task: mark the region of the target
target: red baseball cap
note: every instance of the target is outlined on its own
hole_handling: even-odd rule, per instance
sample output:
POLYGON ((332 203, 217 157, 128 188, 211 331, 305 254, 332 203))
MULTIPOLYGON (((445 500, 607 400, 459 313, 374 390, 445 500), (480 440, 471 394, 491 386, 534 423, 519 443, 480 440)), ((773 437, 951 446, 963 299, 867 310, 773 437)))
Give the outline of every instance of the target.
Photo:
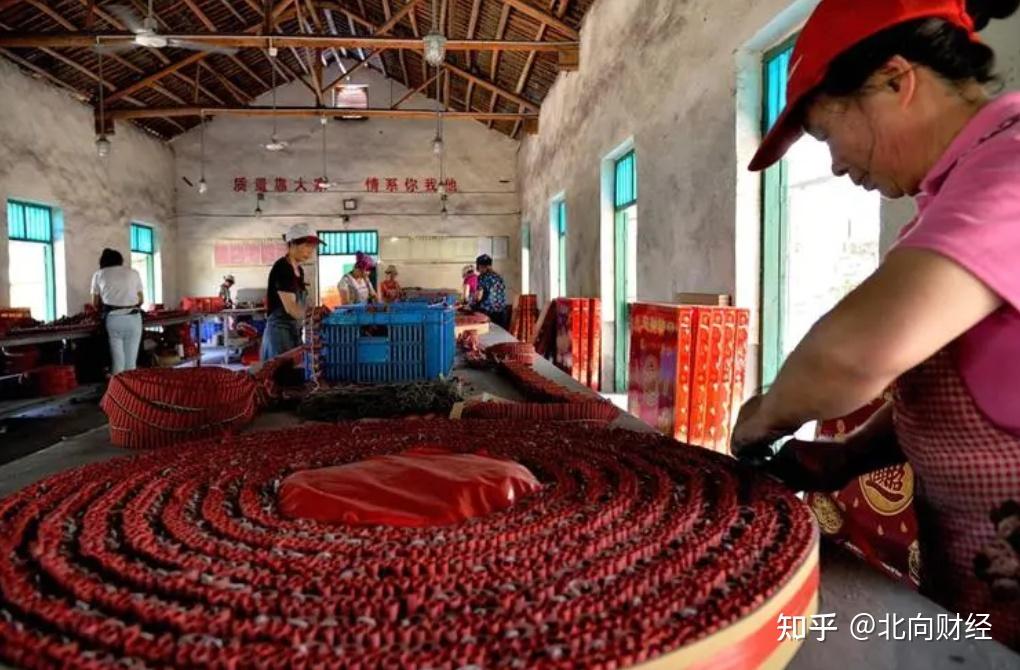
POLYGON ((764 139, 749 166, 750 171, 763 170, 778 161, 803 134, 801 103, 824 79, 831 64, 839 55, 865 39, 897 24, 923 18, 939 18, 974 33, 974 22, 967 12, 964 0, 822 0, 808 20, 797 41, 789 64, 786 107, 764 139))

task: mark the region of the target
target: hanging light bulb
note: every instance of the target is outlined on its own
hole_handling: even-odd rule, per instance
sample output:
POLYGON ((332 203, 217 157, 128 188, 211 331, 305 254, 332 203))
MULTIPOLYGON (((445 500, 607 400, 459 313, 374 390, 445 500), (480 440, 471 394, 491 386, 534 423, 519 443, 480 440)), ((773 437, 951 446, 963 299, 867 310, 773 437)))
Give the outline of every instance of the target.
POLYGON ((208 190, 208 184, 205 178, 205 125, 204 114, 200 118, 200 179, 198 183, 198 190, 199 194, 204 195, 208 190))
POLYGON ((446 38, 442 33, 436 32, 430 32, 423 37, 424 49, 426 62, 436 68, 445 61, 446 38))
POLYGON ((444 143, 442 137, 437 135, 434 139, 432 147, 433 153, 437 156, 441 155, 444 147, 444 143))
POLYGON ((255 218, 261 218, 263 211, 261 207, 261 203, 265 196, 261 193, 257 193, 257 202, 254 214, 255 218))
POLYGON ((440 195, 445 196, 447 192, 445 181, 440 181, 440 182, 437 186, 437 190, 440 195))
POLYGON ((447 40, 439 28, 438 21, 437 0, 433 0, 432 7, 432 17, 430 32, 423 37, 424 54, 426 62, 436 68, 445 61, 445 50, 447 40))
POLYGON ((445 221, 448 217, 449 214, 447 206, 447 197, 444 192, 441 196, 441 202, 442 204, 440 214, 441 219, 445 221))
POLYGON ((103 54, 97 37, 96 47, 98 60, 98 72, 99 76, 98 93, 100 134, 95 141, 96 152, 99 158, 103 158, 107 157, 111 150, 111 144, 105 133, 106 128, 105 117, 104 92, 103 63, 103 54))
POLYGON ((100 134, 95 142, 96 150, 98 157, 103 158, 107 157, 111 150, 111 144, 105 134, 100 134))

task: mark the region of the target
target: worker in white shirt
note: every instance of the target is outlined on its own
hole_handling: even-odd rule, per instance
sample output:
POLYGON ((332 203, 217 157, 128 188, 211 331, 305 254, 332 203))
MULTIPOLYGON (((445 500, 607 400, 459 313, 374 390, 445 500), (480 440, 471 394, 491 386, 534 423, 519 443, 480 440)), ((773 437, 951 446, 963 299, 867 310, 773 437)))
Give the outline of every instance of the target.
POLYGON ((115 375, 125 370, 132 370, 136 368, 138 354, 142 333, 142 315, 141 306, 144 300, 142 281, 138 272, 132 268, 124 266, 123 254, 108 248, 103 250, 100 259, 100 270, 93 275, 91 291, 93 304, 102 316, 109 341, 112 364, 111 373, 115 375))

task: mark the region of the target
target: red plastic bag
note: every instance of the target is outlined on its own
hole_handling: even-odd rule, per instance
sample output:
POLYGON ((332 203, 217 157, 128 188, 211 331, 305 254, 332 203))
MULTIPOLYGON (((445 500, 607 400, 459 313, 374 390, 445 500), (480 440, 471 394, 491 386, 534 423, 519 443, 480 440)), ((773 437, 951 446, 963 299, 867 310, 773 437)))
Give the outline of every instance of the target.
POLYGON ((526 467, 516 462, 475 454, 456 453, 434 446, 423 446, 396 454, 374 457, 346 465, 294 472, 284 480, 279 491, 279 505, 283 514, 290 517, 353 525, 382 525, 406 527, 424 527, 449 525, 510 507, 516 500, 541 488, 541 484, 526 467))

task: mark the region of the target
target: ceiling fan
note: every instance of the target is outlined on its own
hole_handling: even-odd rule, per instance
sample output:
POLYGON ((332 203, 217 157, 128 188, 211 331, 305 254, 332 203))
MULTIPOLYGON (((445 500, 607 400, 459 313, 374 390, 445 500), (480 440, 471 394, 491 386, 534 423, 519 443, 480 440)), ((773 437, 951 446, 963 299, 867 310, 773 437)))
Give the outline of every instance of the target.
POLYGON ((136 47, 142 47, 158 49, 169 47, 214 53, 231 54, 237 53, 236 49, 180 39, 158 33, 158 23, 153 8, 153 0, 149 0, 147 15, 141 20, 132 9, 123 5, 111 5, 107 9, 123 22, 127 29, 135 35, 131 42, 115 44, 101 47, 105 50, 116 51, 136 47))
POLYGON ((261 145, 268 152, 275 153, 286 152, 290 146, 296 142, 309 138, 313 131, 286 139, 280 137, 278 133, 277 102, 276 70, 274 66, 271 70, 271 85, 272 107, 273 112, 272 117, 272 129, 270 137, 268 141, 261 145))

